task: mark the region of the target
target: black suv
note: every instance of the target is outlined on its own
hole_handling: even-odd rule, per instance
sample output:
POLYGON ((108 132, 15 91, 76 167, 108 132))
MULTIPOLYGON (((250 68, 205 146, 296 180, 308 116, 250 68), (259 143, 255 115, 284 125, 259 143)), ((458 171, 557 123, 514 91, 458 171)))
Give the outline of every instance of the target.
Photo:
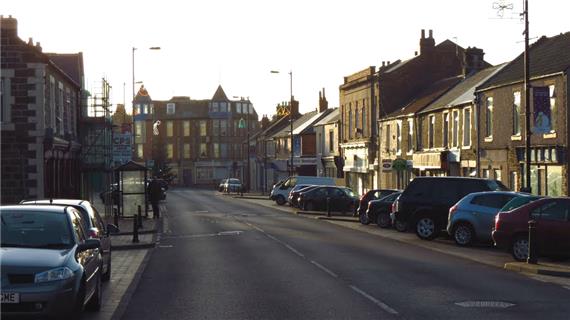
POLYGON ((408 186, 394 204, 393 211, 391 215, 394 227, 399 231, 406 231, 409 226, 415 227, 415 231, 419 238, 426 240, 431 240, 437 237, 441 230, 446 228, 449 210, 452 206, 466 195, 474 192, 489 191, 509 191, 500 181, 495 180, 461 177, 416 177, 408 186))

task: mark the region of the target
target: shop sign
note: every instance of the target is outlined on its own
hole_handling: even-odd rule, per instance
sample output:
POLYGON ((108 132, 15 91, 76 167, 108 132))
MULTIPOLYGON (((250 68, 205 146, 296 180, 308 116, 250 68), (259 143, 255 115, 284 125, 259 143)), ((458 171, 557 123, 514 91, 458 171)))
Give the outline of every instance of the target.
POLYGON ((394 160, 392 164, 392 167, 397 171, 405 171, 407 168, 407 162, 405 159, 399 158, 395 160, 394 160))
POLYGON ((391 171, 392 169, 392 160, 388 159, 384 159, 383 161, 382 159, 382 171, 391 171))

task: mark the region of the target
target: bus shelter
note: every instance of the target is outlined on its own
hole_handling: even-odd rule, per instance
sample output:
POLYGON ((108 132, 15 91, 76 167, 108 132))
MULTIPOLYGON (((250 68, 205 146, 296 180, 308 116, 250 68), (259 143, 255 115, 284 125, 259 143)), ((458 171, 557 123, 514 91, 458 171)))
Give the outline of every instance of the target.
POLYGON ((130 161, 125 164, 115 168, 115 173, 118 179, 118 184, 120 199, 118 206, 118 214, 125 217, 128 216, 133 216, 137 214, 139 206, 143 210, 145 215, 148 215, 146 203, 147 202, 146 187, 148 183, 148 168, 132 161, 130 161))

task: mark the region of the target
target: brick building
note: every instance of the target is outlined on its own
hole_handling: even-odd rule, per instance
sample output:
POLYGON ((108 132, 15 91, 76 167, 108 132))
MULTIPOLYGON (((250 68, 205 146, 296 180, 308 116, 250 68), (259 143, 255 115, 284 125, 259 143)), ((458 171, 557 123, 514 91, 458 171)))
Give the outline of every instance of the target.
POLYGON ((2 204, 16 203, 24 199, 37 199, 49 197, 79 198, 81 189, 81 166, 78 121, 83 100, 83 62, 81 53, 67 55, 64 59, 51 59, 49 55, 43 52, 39 42, 34 45, 31 37, 27 43, 18 37, 17 19, 10 17, 1 17, 1 98, 1 176, 2 204))
POLYGON ((142 86, 134 100, 134 133, 135 137, 134 160, 152 166, 157 159, 163 157, 176 176, 174 183, 182 185, 215 185, 222 179, 230 177, 245 178, 247 169, 246 144, 248 131, 253 132, 259 129, 258 116, 250 100, 242 98, 233 101, 228 98, 220 85, 211 99, 195 100, 185 97, 174 97, 167 101, 154 101, 142 86), (153 123, 161 122, 157 126, 159 135, 153 134, 153 123), (244 124, 243 128, 239 125, 240 120, 244 124))
MULTIPOLYGON (((570 137, 569 124, 570 118, 568 96, 570 85, 568 77, 570 66, 570 32, 548 38, 543 36, 530 47, 530 59, 531 111, 529 115, 531 119, 531 181, 532 193, 551 196, 568 195, 570 187, 568 157, 570 137), (544 90, 545 110, 539 110, 532 101, 532 91, 544 90), (539 111, 543 111, 542 124, 548 124, 546 131, 537 132, 539 111)), ((499 179, 514 190, 518 190, 523 186, 525 170, 525 122, 524 61, 524 52, 476 89, 478 108, 480 112, 479 130, 480 168, 479 174, 483 177, 499 179)))

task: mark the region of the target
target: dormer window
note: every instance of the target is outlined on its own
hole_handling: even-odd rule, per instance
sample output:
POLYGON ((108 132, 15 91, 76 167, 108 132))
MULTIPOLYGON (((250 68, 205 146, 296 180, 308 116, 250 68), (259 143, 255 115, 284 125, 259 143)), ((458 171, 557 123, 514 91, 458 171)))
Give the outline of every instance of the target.
POLYGON ((172 115, 175 114, 175 103, 167 103, 167 108, 166 112, 168 115, 172 115))
POLYGON ((227 109, 227 103, 225 102, 221 102, 220 105, 220 112, 225 112, 229 111, 227 109))
POLYGON ((219 112, 219 103, 217 102, 213 102, 212 107, 212 112, 219 112))

